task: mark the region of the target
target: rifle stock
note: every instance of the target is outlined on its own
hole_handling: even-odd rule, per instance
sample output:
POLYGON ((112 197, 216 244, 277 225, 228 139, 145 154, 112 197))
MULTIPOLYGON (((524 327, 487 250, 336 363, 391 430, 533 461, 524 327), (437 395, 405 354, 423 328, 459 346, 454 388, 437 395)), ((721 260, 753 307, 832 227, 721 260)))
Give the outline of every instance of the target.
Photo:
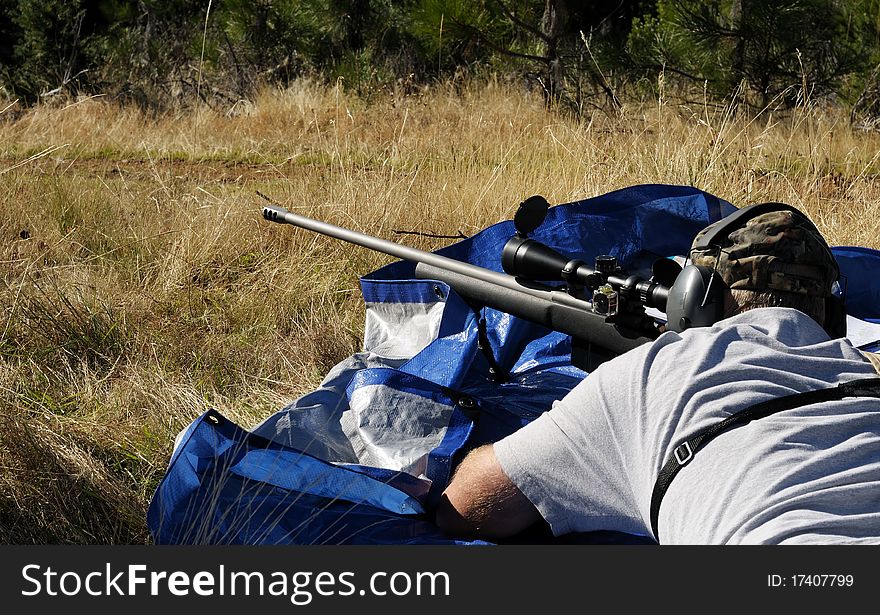
POLYGON ((542 325, 552 330, 568 334, 581 343, 595 347, 594 353, 599 353, 605 358, 626 352, 642 344, 650 342, 652 338, 628 331, 602 316, 593 313, 590 303, 576 299, 560 290, 540 290, 543 296, 523 293, 520 288, 528 288, 517 282, 519 288, 508 288, 487 283, 430 264, 420 263, 416 267, 416 277, 424 279, 432 279, 445 282, 469 303, 492 308, 542 325), (574 300, 580 304, 571 305, 574 300))

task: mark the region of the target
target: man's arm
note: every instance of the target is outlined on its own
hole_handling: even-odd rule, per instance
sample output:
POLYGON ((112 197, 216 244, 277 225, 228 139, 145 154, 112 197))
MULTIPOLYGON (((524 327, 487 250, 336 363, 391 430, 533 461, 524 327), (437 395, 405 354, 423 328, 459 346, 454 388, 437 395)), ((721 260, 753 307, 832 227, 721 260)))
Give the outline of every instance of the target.
POLYGON ((497 460, 492 445, 485 445, 469 453, 459 465, 452 480, 443 493, 436 514, 436 523, 444 531, 452 535, 488 538, 500 538, 517 534, 542 518, 535 507, 507 476, 497 460))

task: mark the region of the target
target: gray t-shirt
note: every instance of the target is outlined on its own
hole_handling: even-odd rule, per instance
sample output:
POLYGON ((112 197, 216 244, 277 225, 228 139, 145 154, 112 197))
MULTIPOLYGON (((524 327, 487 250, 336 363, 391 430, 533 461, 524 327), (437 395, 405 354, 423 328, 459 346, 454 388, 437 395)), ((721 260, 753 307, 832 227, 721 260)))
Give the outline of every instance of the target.
MULTIPOLYGON (((541 417, 493 446, 504 472, 539 510, 556 535, 577 531, 614 530, 651 536, 649 517, 651 493, 659 470, 677 445, 705 428, 756 403, 794 393, 836 386, 840 382, 877 376, 869 361, 845 340, 832 340, 815 321, 797 310, 782 308, 763 308, 745 312, 708 328, 694 328, 681 334, 666 332, 651 344, 647 344, 602 365, 541 417)), ((852 398, 781 412, 726 431, 701 449, 673 480, 660 509, 658 529, 663 544, 720 544, 860 542, 880 543, 880 398, 852 398)))

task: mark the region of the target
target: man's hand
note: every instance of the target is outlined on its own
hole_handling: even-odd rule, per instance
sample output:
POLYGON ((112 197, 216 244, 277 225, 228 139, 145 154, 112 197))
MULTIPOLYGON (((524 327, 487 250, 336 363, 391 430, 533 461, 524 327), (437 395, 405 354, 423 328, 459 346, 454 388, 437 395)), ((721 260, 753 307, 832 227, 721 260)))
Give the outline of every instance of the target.
POLYGON ((436 512, 436 523, 444 531, 452 535, 487 538, 500 538, 514 535, 541 519, 541 515, 535 507, 509 479, 496 459, 492 445, 486 445, 473 451, 460 463, 452 480, 444 492, 436 512))

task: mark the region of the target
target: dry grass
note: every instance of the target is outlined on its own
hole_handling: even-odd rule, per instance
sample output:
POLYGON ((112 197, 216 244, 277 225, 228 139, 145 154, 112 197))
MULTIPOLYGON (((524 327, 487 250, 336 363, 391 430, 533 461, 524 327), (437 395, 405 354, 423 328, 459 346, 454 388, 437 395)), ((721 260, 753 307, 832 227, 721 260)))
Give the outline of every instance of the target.
POLYGON ((426 249, 440 248, 444 240, 393 234, 394 229, 467 235, 511 215, 522 198, 540 192, 552 202, 566 202, 639 183, 692 184, 739 205, 776 199, 801 207, 812 216, 831 243, 880 247, 880 135, 851 131, 843 114, 807 105, 784 116, 768 112, 750 121, 728 109, 688 108, 661 102, 627 109, 617 116, 575 122, 547 112, 538 101, 497 84, 438 87, 417 96, 384 98, 367 104, 337 89, 303 83, 288 91, 268 91, 225 112, 151 118, 97 98, 18 112, 13 105, 0 114, 0 295, 0 542, 145 542, 145 507, 164 469, 175 433, 211 405, 245 426, 256 423, 292 398, 314 388, 332 364, 359 348, 363 320, 357 278, 388 258, 260 219, 259 191, 305 214, 426 249))

